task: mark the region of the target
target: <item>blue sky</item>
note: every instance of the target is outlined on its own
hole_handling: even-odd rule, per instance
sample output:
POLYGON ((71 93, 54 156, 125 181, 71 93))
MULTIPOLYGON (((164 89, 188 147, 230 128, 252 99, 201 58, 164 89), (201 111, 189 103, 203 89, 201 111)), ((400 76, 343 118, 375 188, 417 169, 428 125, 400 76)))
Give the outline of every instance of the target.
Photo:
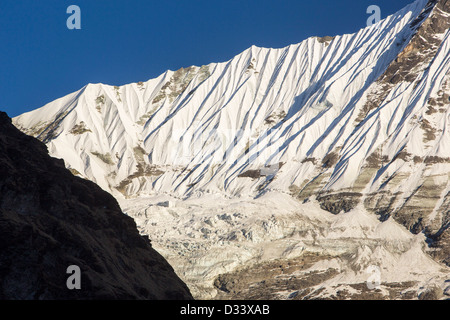
POLYGON ((353 33, 365 26, 369 15, 365 12, 369 5, 378 5, 381 9, 382 18, 397 11, 414 0, 323 0, 319 1, 287 0, 186 0, 182 1, 166 0, 155 1, 151 0, 128 1, 120 0, 0 0, 0 109, 13 116, 38 108, 51 101, 79 89, 88 83, 101 83, 119 85, 151 79, 169 69, 226 61, 253 45, 277 48, 300 42, 309 37, 353 33), (81 30, 69 30, 65 25, 70 15, 66 13, 67 7, 72 4, 81 7, 81 30))

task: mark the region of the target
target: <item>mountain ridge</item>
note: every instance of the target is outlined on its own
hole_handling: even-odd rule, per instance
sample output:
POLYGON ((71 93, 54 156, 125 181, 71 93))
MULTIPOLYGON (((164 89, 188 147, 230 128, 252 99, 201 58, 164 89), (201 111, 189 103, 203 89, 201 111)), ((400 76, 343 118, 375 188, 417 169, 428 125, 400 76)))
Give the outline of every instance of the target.
POLYGON ((414 234, 424 234, 435 259, 449 265, 450 149, 449 120, 450 56, 450 2, 443 0, 418 0, 376 24, 354 33, 327 38, 311 37, 300 43, 277 49, 253 46, 226 62, 167 71, 155 79, 119 87, 93 84, 34 111, 15 118, 13 123, 23 131, 46 142, 52 155, 63 158, 72 172, 95 182, 125 203, 134 199, 138 203, 147 197, 165 195, 183 201, 217 194, 226 199, 259 198, 273 191, 288 194, 302 202, 317 201, 321 208, 336 215, 351 212, 361 205, 383 222, 393 219, 414 234))

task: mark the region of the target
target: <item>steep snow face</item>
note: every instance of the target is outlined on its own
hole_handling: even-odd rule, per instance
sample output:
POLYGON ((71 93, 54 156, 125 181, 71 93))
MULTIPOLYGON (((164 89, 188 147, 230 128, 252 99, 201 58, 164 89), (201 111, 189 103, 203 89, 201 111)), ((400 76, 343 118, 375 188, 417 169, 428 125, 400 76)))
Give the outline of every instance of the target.
MULTIPOLYGON (((76 92, 14 119, 15 126, 47 143, 51 155, 64 159, 67 167, 75 174, 92 180, 116 196, 128 214, 136 218, 142 232, 150 234, 172 264, 179 265, 178 272, 186 276, 198 296, 211 296, 211 280, 227 288, 226 277, 240 278, 236 274, 215 278, 219 273, 232 273, 238 262, 253 263, 283 257, 272 253, 292 248, 275 239, 290 239, 296 221, 275 215, 273 229, 257 228, 251 233, 228 235, 231 230, 248 230, 255 218, 218 221, 207 208, 210 199, 218 199, 225 216, 233 217, 237 202, 252 199, 259 202, 250 212, 262 212, 267 194, 290 194, 298 207, 302 202, 315 201, 308 214, 315 215, 321 209, 340 215, 333 223, 321 216, 314 228, 304 216, 312 231, 301 240, 321 239, 322 256, 333 256, 333 263, 314 261, 323 266, 334 263, 334 269, 349 272, 343 281, 349 281, 353 264, 387 261, 386 270, 404 270, 407 260, 400 267, 397 260, 423 251, 419 245, 412 248, 402 245, 412 240, 397 230, 404 227, 415 234, 424 232, 437 260, 450 264, 450 147, 450 54, 450 0, 419 0, 373 26, 342 36, 309 39, 282 49, 250 48, 227 62, 168 71, 156 79, 117 87, 100 84, 90 84, 76 92), (219 244, 220 254, 186 240, 200 238, 191 224, 205 229, 204 238, 219 244), (224 240, 211 235, 203 224, 205 219, 224 231, 224 240), (154 198, 183 201, 173 210, 173 201, 147 210, 154 198), (378 234, 391 239, 390 249, 377 248, 378 234), (172 244, 163 239, 180 228, 185 229, 172 244), (271 253, 260 255, 262 247, 270 248, 274 240, 279 246, 271 253), (241 251, 249 242, 261 242, 259 249, 241 251), (372 244, 356 250, 358 239, 365 239, 372 244), (331 251, 337 238, 342 249, 331 251), (152 228, 159 221, 165 221, 164 228, 152 228), (346 234, 352 241, 341 241, 346 234), (188 205, 194 200, 202 206, 188 205), (373 221, 378 216, 380 227, 373 221), (229 241, 238 241, 236 245, 229 245, 229 241), (350 260, 339 255, 354 256, 350 260)), ((305 250, 293 250, 293 255, 303 252, 317 252, 309 241, 305 250)), ((329 275, 328 288, 343 284, 329 275)), ((437 271, 436 266, 424 261, 424 270, 437 271)), ((412 281, 412 277, 399 277, 404 281, 412 281)))
MULTIPOLYGON (((357 33, 328 39, 311 38, 299 44, 280 49, 251 48, 227 62, 166 72, 156 79, 119 87, 91 83, 79 91, 14 119, 18 127, 46 142, 53 156, 64 158, 68 167, 97 183, 105 189, 128 196, 165 192, 183 196, 207 192, 218 192, 234 195, 242 192, 256 194, 264 187, 268 187, 271 178, 278 177, 269 187, 287 190, 291 185, 301 185, 305 178, 317 175, 318 166, 305 160, 312 158, 320 160, 347 144, 340 155, 348 155, 347 150, 360 150, 350 161, 345 156, 336 167, 330 166, 329 172, 334 174, 326 188, 344 188, 352 185, 359 173, 359 165, 343 165, 349 161, 362 162, 365 155, 378 145, 353 147, 352 142, 360 136, 354 133, 353 118, 359 113, 358 103, 363 99, 364 93, 398 55, 414 33, 411 23, 418 17, 426 3, 421 0, 374 26, 366 28, 357 33), (241 175, 250 169, 259 171, 253 179, 241 175), (271 165, 275 167, 264 172, 259 170, 271 165), (284 164, 282 172, 278 172, 280 161, 284 164)), ((359 130, 369 137, 364 140, 386 140, 385 132, 366 133, 372 124, 368 123, 359 130)))

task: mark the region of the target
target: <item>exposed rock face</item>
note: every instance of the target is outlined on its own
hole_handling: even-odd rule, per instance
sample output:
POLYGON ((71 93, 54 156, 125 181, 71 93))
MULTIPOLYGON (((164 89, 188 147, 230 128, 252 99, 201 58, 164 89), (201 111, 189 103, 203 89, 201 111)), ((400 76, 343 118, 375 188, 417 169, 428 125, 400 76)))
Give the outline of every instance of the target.
POLYGON ((122 212, 115 199, 92 182, 74 176, 66 169, 62 160, 52 158, 48 155, 46 146, 37 140, 22 133, 14 127, 5 113, 0 113, 0 299, 191 299, 189 289, 177 276, 170 265, 152 248, 148 238, 140 236, 133 220, 122 212), (77 265, 81 271, 81 290, 69 290, 65 284, 71 274, 66 273, 69 265, 77 265))
MULTIPOLYGON (((317 270, 309 269, 316 263, 334 258, 317 254, 305 254, 300 258, 287 260, 287 259, 274 260, 266 263, 253 265, 250 269, 235 271, 231 273, 218 276, 213 284, 220 290, 217 299, 245 299, 256 300, 263 299, 276 300, 282 298, 289 300, 306 300, 323 299, 321 295, 325 290, 323 283, 339 275, 340 271, 333 268, 326 270, 317 270), (284 292, 284 298, 279 292, 284 292)), ((333 294, 326 299, 341 300, 385 300, 389 299, 402 300, 418 299, 417 293, 414 289, 414 280, 401 282, 383 283, 383 288, 370 289, 365 282, 351 284, 346 287, 336 286, 333 294)), ((420 294, 419 299, 438 300, 443 296, 441 287, 433 287, 420 294)))

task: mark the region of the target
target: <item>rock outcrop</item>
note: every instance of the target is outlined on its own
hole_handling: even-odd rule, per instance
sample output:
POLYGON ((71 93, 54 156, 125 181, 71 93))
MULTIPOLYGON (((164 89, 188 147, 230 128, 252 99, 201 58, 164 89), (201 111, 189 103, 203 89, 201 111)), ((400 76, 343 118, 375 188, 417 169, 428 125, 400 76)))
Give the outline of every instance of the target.
POLYGON ((139 235, 133 219, 123 214, 115 199, 92 182, 74 176, 65 168, 63 160, 52 158, 48 155, 46 146, 36 139, 26 135, 15 128, 6 113, 0 113, 0 299, 192 299, 190 291, 162 256, 153 249, 148 238, 139 235), (80 289, 69 289, 66 284, 73 271, 67 270, 72 264, 80 268, 80 289))

